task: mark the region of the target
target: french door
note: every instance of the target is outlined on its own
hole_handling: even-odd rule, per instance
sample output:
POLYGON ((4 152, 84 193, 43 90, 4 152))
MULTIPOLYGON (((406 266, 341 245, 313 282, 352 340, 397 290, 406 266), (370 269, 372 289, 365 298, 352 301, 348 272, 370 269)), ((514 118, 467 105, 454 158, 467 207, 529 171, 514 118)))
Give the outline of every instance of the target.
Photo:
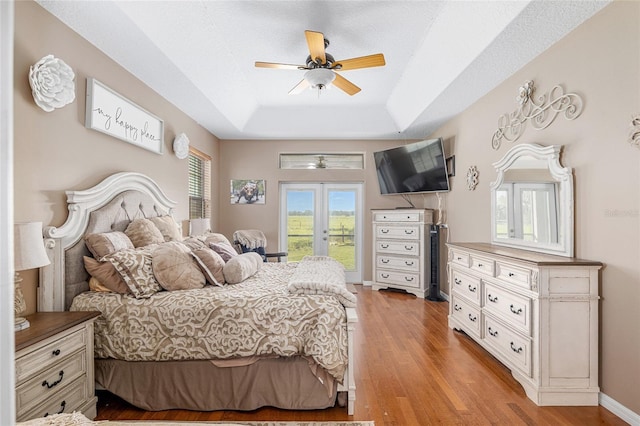
POLYGON ((362 241, 363 237, 362 226, 363 216, 362 183, 281 183, 280 188, 280 241, 282 246, 288 253, 288 261, 299 261, 306 255, 319 255, 330 256, 343 264, 345 268, 347 282, 362 283, 362 241))

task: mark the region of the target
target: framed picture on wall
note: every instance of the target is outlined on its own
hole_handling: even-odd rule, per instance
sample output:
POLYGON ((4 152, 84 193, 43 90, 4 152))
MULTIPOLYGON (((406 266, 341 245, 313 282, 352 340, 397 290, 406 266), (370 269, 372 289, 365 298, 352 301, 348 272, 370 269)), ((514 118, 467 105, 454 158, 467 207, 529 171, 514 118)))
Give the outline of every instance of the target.
POLYGON ((266 198, 266 184, 265 180, 250 180, 232 179, 230 182, 230 200, 231 204, 265 204, 266 198))

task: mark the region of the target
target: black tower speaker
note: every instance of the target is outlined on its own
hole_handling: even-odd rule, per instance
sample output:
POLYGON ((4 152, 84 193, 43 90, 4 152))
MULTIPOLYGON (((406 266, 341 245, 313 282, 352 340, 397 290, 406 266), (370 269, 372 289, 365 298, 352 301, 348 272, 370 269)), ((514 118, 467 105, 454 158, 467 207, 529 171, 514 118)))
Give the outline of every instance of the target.
POLYGON ((439 257, 439 225, 430 225, 430 279, 429 294, 426 300, 439 302, 445 300, 440 295, 439 257))

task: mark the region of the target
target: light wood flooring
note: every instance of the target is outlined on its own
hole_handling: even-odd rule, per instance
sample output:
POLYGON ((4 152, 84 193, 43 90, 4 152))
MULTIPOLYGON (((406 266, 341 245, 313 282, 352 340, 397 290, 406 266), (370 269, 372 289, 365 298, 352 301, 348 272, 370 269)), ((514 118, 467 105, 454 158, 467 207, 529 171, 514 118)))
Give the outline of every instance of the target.
POLYGON ((602 407, 538 407, 527 398, 521 386, 512 377, 509 370, 464 334, 449 329, 447 325, 448 302, 429 302, 404 293, 392 291, 373 291, 368 287, 357 286, 359 323, 355 337, 356 347, 356 403, 354 417, 347 416, 345 407, 314 411, 290 411, 268 408, 247 412, 222 411, 212 412, 197 412, 182 410, 149 412, 135 408, 107 392, 98 392, 98 420, 262 421, 304 421, 375 420, 376 426, 389 425, 621 425, 627 424, 602 407))

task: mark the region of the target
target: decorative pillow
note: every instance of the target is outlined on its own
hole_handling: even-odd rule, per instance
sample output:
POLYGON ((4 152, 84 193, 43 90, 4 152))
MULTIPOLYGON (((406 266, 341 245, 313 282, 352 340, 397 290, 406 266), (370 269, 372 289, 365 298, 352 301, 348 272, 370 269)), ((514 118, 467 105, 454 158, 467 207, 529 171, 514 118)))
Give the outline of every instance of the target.
POLYGON ((152 254, 152 263, 153 273, 160 284, 163 288, 170 291, 202 288, 206 284, 205 277, 191 255, 188 247, 178 242, 168 242, 157 247, 152 254))
POLYGON ((112 263, 122 278, 133 295, 137 298, 148 298, 157 292, 163 290, 153 274, 151 249, 147 248, 138 249, 122 250, 108 255, 105 259, 112 263))
POLYGON ((249 252, 235 256, 225 263, 223 270, 225 281, 229 284, 234 284, 239 283, 252 276, 259 270, 263 263, 263 261, 260 255, 254 252, 249 252))
POLYGON ((134 247, 128 236, 122 232, 115 231, 113 232, 89 234, 85 236, 85 242, 87 247, 96 259, 100 259, 107 255, 120 250, 129 249, 133 249, 134 247))
POLYGON ((204 247, 192 249, 191 254, 193 256, 205 277, 208 282, 212 285, 224 286, 225 278, 223 272, 223 268, 225 264, 224 260, 219 254, 212 250, 203 246, 204 247))
POLYGON ((209 243, 210 248, 220 255, 226 264, 231 258, 238 256, 237 252, 230 244, 222 243, 209 243))
POLYGON ((111 293, 112 291, 100 283, 96 278, 92 276, 89 280, 89 289, 92 291, 96 292, 111 293))
POLYGON ((208 246, 202 241, 197 238, 193 237, 189 237, 185 239, 180 242, 185 245, 191 249, 192 250, 200 248, 208 248, 208 246))
POLYGON ((91 257, 83 256, 86 271, 93 277, 97 279, 101 285, 116 293, 124 294, 129 293, 129 288, 119 273, 110 261, 101 262, 91 257))
POLYGON ((183 239, 178 225, 172 216, 168 215, 167 216, 155 217, 149 218, 162 234, 165 242, 172 241, 180 241, 183 239))
POLYGON ((220 233, 212 233, 211 232, 195 237, 202 241, 208 246, 212 243, 224 243, 230 246, 232 246, 231 242, 228 240, 226 236, 220 233))
POLYGON ((159 244, 164 242, 165 240, 162 234, 152 221, 148 219, 136 219, 127 226, 124 232, 129 238, 135 248, 142 247, 152 244, 159 244))

